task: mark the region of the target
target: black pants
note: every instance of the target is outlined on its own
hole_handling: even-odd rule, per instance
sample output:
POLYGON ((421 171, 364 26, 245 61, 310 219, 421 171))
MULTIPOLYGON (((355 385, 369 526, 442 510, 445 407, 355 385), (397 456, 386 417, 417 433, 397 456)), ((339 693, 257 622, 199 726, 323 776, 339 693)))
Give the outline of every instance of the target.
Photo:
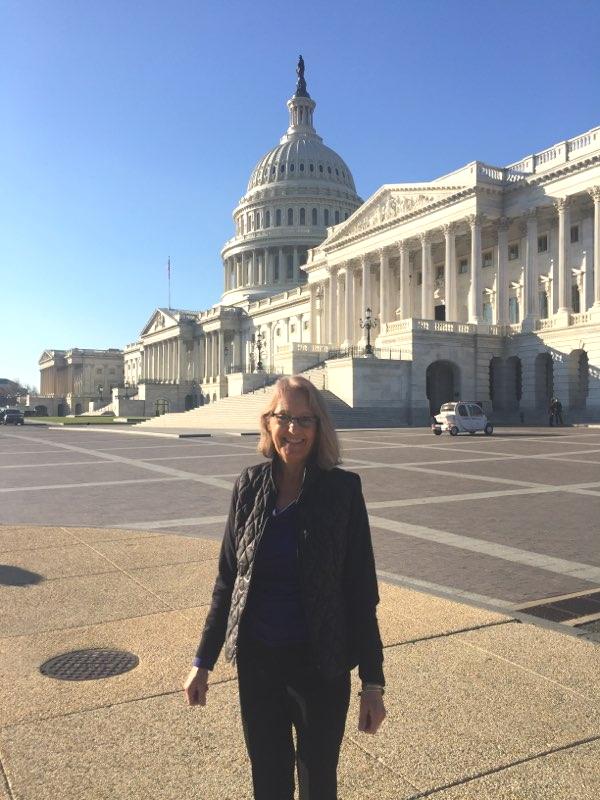
POLYGON ((309 667, 305 645, 275 648, 245 639, 238 646, 238 682, 244 735, 251 763, 255 800, 294 800, 294 765, 298 766, 299 800, 337 800, 337 766, 350 698, 350 676, 348 672, 332 680, 323 680, 309 667), (295 753, 292 726, 296 731, 297 749, 295 753))

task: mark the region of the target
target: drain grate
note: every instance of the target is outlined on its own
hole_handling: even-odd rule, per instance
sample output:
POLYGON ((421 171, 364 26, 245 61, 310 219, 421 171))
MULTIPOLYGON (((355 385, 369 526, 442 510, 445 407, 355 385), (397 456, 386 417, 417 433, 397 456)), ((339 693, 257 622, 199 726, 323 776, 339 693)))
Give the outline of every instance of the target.
POLYGON ((40 672, 46 676, 61 680, 78 681, 100 679, 118 675, 134 669, 139 663, 138 657, 131 652, 119 650, 96 648, 69 652, 53 657, 40 666, 40 672))

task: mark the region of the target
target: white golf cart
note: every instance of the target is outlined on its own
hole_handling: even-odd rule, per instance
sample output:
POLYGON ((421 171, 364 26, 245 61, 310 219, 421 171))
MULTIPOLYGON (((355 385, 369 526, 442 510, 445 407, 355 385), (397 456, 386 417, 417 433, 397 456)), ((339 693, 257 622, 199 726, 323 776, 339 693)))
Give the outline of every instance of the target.
POLYGON ((458 401, 445 404, 441 406, 439 414, 435 416, 431 426, 433 433, 439 436, 444 431, 448 431, 452 437, 464 432, 473 435, 477 432, 483 431, 487 435, 492 435, 494 426, 489 422, 480 405, 474 402, 458 401))

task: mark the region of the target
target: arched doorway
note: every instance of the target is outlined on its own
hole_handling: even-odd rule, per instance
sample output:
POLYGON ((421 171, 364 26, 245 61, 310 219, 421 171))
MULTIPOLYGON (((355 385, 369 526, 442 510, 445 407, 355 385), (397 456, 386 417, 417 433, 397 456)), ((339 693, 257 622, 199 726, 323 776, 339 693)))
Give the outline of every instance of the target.
POLYGON ((517 356, 512 356, 506 360, 505 381, 505 385, 506 411, 513 411, 518 410, 522 394, 522 366, 521 359, 517 356))
POLYGON ((504 409, 506 403, 505 398, 505 386, 504 377, 505 365, 503 361, 500 357, 493 357, 489 363, 489 393, 493 411, 500 411, 504 409))
POLYGON ((155 416, 160 416, 168 413, 169 409, 169 400, 164 398, 160 398, 156 400, 155 407, 155 416))
POLYGON ((48 410, 46 406, 44 405, 37 405, 34 410, 36 416, 48 416, 48 410))
POLYGON ((59 403, 57 409, 57 416, 62 417, 62 416, 66 416, 67 412, 67 408, 63 403, 59 403))
POLYGON ((535 398, 536 408, 540 411, 545 411, 548 409, 550 400, 553 396, 554 390, 553 367, 553 363, 551 355, 547 352, 543 352, 536 356, 534 367, 535 369, 535 398))
POLYGON ((75 415, 81 415, 82 413, 82 405, 81 403, 77 403, 75 406, 75 415))
POLYGON ((429 406, 430 414, 437 414, 444 403, 453 401, 459 398, 460 389, 459 374, 459 369, 455 364, 449 361, 440 360, 432 363, 427 367, 426 376, 426 394, 429 401, 429 406))
POLYGON ((568 358, 568 368, 569 408, 576 410, 581 410, 586 408, 589 385, 589 362, 587 352, 582 349, 571 351, 568 358))

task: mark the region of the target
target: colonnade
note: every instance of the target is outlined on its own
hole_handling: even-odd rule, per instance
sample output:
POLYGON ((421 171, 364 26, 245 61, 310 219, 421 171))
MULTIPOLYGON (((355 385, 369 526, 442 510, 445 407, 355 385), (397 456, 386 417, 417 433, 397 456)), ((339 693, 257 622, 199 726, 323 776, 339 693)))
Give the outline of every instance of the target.
POLYGON ((283 246, 258 248, 233 255, 224 259, 224 281, 225 291, 236 289, 248 286, 270 286, 292 282, 299 283, 299 269, 301 256, 305 253, 305 248, 283 246), (292 274, 288 278, 288 258, 291 254, 292 260, 292 274))
MULTIPOLYGON (((556 200, 551 210, 557 231, 556 259, 550 259, 548 274, 541 274, 537 268, 539 222, 542 215, 547 224, 548 206, 531 209, 524 217, 488 219, 481 214, 473 214, 355 258, 327 265, 327 279, 311 285, 312 342, 320 344, 329 343, 345 347, 364 340, 357 323, 368 306, 374 310, 381 325, 410 316, 433 320, 435 316, 435 292, 443 296, 445 320, 458 323, 460 310, 457 262, 457 237, 468 237, 468 266, 467 322, 475 324, 483 322, 484 295, 492 304, 493 324, 509 325, 509 296, 511 292, 518 297, 521 310, 520 321, 540 317, 539 292, 549 291, 548 314, 572 313, 572 278, 579 279, 569 259, 572 199, 568 197, 556 200), (485 227, 486 250, 495 249, 493 286, 483 286, 482 235, 485 227), (524 243, 524 251, 519 253, 520 279, 510 282, 509 243, 510 239, 524 243), (432 256, 433 244, 443 247, 443 277, 435 277, 432 256), (415 280, 420 271, 420 288, 415 280)), ((600 309, 600 185, 587 191, 593 202, 593 252, 586 252, 584 273, 583 311, 593 305, 600 309)))

